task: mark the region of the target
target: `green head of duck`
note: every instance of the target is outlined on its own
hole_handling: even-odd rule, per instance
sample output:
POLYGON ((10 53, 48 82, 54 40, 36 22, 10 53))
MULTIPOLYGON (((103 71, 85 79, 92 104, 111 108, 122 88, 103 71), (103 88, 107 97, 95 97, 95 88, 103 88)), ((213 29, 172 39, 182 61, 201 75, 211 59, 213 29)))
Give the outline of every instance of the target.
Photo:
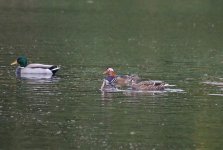
POLYGON ((21 68, 22 67, 26 67, 28 65, 28 61, 26 57, 24 56, 19 56, 16 61, 15 60, 12 64, 11 62, 11 65, 19 64, 21 68))

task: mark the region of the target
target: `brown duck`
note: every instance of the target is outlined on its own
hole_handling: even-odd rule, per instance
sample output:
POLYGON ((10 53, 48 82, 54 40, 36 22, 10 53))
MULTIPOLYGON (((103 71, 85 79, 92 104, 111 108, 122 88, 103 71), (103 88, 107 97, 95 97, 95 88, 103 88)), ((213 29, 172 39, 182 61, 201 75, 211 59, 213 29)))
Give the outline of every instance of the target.
POLYGON ((150 80, 148 81, 142 81, 137 83, 138 78, 136 77, 132 77, 132 81, 131 79, 132 83, 131 86, 132 90, 143 91, 161 91, 165 89, 165 83, 161 81, 150 80))
POLYGON ((104 73, 102 73, 106 75, 105 80, 104 78, 101 88, 102 91, 105 87, 116 87, 114 88, 120 87, 118 88, 129 86, 131 85, 131 76, 127 75, 116 75, 116 73, 113 68, 107 68, 105 72, 104 70, 104 73))

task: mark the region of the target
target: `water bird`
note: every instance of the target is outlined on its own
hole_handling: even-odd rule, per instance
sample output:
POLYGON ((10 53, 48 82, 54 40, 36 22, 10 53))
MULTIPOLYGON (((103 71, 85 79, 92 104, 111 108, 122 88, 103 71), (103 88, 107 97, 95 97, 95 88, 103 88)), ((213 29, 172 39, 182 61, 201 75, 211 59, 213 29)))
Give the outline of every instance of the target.
POLYGON ((165 86, 168 84, 166 84, 162 81, 154 80, 145 81, 137 82, 139 78, 136 76, 137 77, 133 76, 132 75, 131 86, 132 90, 143 91, 161 91, 165 90, 165 86))
POLYGON ((28 64, 28 59, 24 56, 19 56, 15 61, 10 64, 13 65, 19 64, 19 65, 16 69, 16 75, 18 75, 20 77, 40 77, 42 78, 47 77, 51 77, 61 68, 58 66, 54 65, 50 65, 40 64, 36 63, 28 64))
POLYGON ((107 68, 106 71, 103 72, 103 74, 107 75, 103 81, 102 86, 101 84, 101 89, 102 91, 106 89, 119 88, 125 86, 129 86, 131 81, 131 79, 129 75, 117 75, 113 68, 107 68))

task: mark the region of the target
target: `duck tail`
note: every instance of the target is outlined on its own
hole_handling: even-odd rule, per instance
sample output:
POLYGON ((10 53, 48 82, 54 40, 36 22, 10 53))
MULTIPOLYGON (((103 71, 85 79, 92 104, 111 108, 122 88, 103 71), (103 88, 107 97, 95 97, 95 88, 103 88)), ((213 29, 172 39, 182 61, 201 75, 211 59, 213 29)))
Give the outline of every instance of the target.
POLYGON ((60 68, 60 66, 54 66, 56 65, 52 66, 49 68, 52 72, 54 76, 55 74, 60 68))

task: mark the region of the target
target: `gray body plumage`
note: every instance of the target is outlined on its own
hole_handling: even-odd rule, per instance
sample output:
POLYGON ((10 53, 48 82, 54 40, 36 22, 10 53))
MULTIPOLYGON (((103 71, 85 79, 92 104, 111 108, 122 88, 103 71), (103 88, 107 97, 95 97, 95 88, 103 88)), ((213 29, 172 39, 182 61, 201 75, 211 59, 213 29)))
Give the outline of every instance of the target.
POLYGON ((45 78, 49 78, 56 73, 59 69, 59 67, 51 65, 37 64, 30 64, 25 67, 17 67, 16 71, 16 75, 20 76, 21 77, 34 77, 45 78))

